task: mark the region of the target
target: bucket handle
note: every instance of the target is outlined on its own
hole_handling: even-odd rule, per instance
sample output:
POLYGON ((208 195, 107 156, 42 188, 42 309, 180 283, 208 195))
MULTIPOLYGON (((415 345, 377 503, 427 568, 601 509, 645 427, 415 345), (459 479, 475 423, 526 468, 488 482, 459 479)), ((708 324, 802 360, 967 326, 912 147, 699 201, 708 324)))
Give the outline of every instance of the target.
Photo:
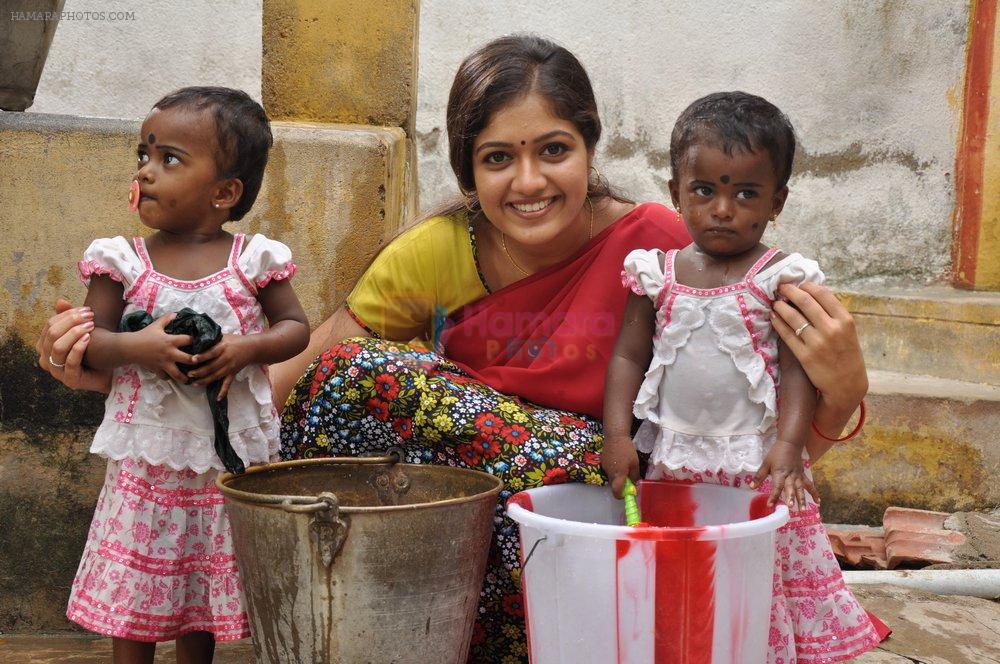
MULTIPOLYGON (((256 504, 270 505, 291 513, 303 513, 308 514, 332 509, 330 503, 323 498, 323 493, 319 496, 261 494, 247 493, 225 485, 224 490, 235 498, 256 504)), ((394 464, 402 462, 405 456, 402 449, 394 446, 387 449, 386 454, 381 456, 361 457, 329 457, 322 460, 332 463, 344 463, 365 465, 394 464)), ((284 462, 284 466, 305 465, 313 463, 315 459, 305 459, 297 461, 284 462)), ((229 477, 228 472, 219 477, 220 483, 229 477)), ((259 472, 255 467, 247 468, 247 473, 259 472)), ((260 469, 267 469, 261 465, 260 469)))
POLYGON ((521 569, 522 573, 523 573, 538 546, 540 544, 548 539, 547 535, 536 540, 530 550, 528 554, 521 565, 521 569))
POLYGON ((347 535, 348 522, 341 518, 339 512, 339 500, 335 494, 328 492, 321 492, 317 498, 326 509, 317 510, 309 524, 310 532, 319 552, 321 561, 326 569, 329 569, 335 557, 342 547, 347 535))
POLYGON ((563 535, 556 533, 548 533, 535 541, 521 566, 522 574, 535 552, 538 546, 544 542, 548 542, 547 546, 559 547, 563 545, 564 539, 563 535))

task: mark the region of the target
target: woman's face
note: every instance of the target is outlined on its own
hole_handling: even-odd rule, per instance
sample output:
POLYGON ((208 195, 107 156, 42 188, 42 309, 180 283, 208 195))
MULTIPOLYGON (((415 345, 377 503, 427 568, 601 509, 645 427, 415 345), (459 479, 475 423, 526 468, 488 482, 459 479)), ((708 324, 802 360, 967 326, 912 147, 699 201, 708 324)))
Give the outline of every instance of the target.
POLYGON ((496 112, 475 141, 473 147, 473 173, 478 197, 484 213, 490 222, 513 241, 524 246, 543 246, 549 243, 560 244, 568 233, 573 239, 586 238, 585 222, 581 222, 586 197, 590 156, 583 137, 572 122, 555 116, 545 98, 535 93, 530 93, 496 112))

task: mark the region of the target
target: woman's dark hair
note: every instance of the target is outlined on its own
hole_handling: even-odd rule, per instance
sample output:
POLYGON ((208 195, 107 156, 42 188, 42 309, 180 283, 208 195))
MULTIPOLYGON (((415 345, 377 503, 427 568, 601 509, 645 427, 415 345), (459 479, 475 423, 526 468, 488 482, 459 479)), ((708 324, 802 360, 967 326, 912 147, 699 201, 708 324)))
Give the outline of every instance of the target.
POLYGON ((788 117, 764 98, 743 92, 734 91, 714 93, 698 99, 685 109, 676 122, 671 135, 670 158, 673 177, 677 179, 681 162, 685 159, 689 148, 695 141, 705 141, 720 148, 729 155, 737 148, 749 152, 766 151, 771 158, 779 189, 786 185, 791 175, 796 143, 794 131, 788 117))
POLYGON ((205 110, 211 111, 216 130, 217 140, 220 153, 216 160, 219 173, 225 178, 237 178, 243 183, 243 192, 239 201, 229 212, 229 220, 241 220, 252 206, 259 192, 273 139, 268 119, 262 106, 243 91, 224 87, 186 87, 170 93, 154 104, 155 109, 183 108, 200 111, 205 110))
MULTIPOLYGON (((512 102, 533 92, 538 93, 548 101, 555 115, 573 123, 583 137, 588 151, 592 151, 600 138, 602 129, 596 102, 588 75, 579 60, 565 48, 543 38, 532 35, 511 35, 491 41, 467 57, 460 65, 449 94, 446 123, 449 143, 449 158, 460 188, 469 197, 475 190, 473 171, 473 145, 477 136, 490 122, 492 115, 512 102)), ((588 186, 588 196, 601 198, 612 194, 604 182, 596 178, 588 186)))

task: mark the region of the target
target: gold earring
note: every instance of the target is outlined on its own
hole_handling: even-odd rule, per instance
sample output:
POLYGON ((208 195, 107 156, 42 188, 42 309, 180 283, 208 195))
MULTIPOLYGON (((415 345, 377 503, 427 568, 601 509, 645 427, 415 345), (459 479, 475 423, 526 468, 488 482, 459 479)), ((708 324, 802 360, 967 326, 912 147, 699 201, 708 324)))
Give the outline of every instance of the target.
POLYGON ((773 227, 777 228, 778 224, 778 215, 776 214, 771 217, 770 221, 773 226, 773 227))

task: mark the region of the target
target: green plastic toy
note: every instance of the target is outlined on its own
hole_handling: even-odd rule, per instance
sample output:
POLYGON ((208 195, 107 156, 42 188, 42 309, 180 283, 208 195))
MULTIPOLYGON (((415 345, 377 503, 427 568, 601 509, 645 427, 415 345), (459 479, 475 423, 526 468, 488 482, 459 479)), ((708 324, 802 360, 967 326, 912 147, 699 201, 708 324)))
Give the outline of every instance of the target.
POLYGON ((623 498, 625 502, 625 508, 626 524, 631 527, 648 525, 642 522, 637 500, 637 490, 630 478, 626 478, 623 493, 623 498))

